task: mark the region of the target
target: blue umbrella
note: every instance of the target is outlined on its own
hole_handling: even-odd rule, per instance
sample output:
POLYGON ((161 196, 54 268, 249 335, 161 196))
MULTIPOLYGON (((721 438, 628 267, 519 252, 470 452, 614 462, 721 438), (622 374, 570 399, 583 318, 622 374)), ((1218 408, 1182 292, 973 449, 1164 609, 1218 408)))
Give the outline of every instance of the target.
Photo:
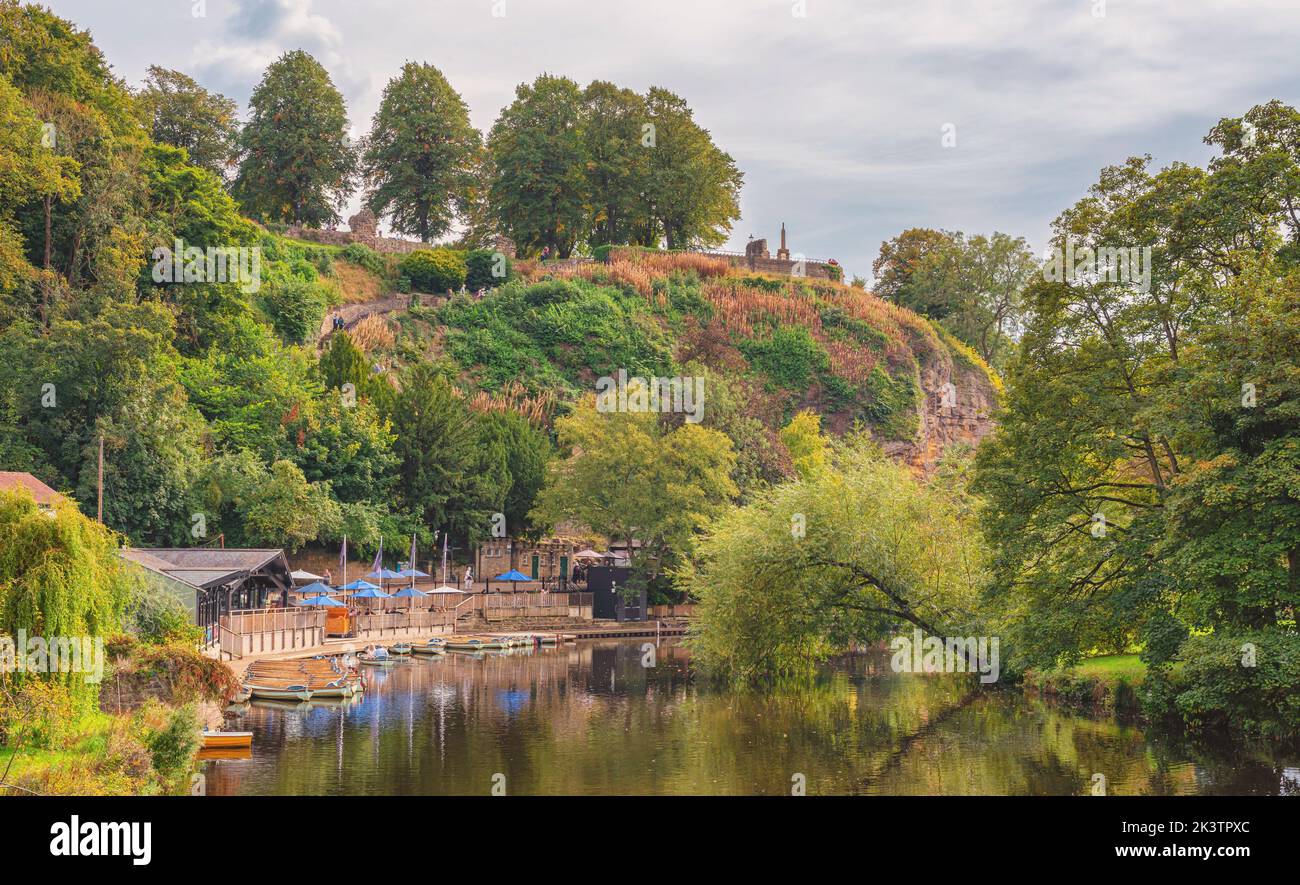
POLYGON ((397 572, 398 576, 405 577, 429 577, 428 573, 412 568, 407 568, 397 572))
POLYGON ((364 580, 356 580, 342 587, 341 589, 349 591, 377 590, 381 589, 377 586, 364 580))
POLYGON ((319 596, 333 592, 334 589, 323 583, 318 581, 300 588, 296 588, 293 592, 306 596, 311 595, 319 596))
POLYGON ((516 568, 503 573, 491 579, 499 581, 508 581, 512 583, 513 590, 517 581, 530 581, 532 578, 519 572, 516 568))
POLYGON ((380 599, 391 598, 391 595, 386 593, 379 588, 372 585, 361 590, 355 594, 353 598, 358 599, 380 599))
POLYGON ((411 606, 412 611, 414 606, 414 599, 426 597, 430 595, 413 587, 408 587, 400 590, 396 593, 392 594, 394 598, 408 598, 412 599, 411 606))
POLYGON ((385 568, 372 572, 367 575, 368 578, 376 578, 381 580, 385 580, 403 577, 407 575, 385 568))
POLYGON ((298 604, 304 606, 337 607, 344 607, 343 604, 326 595, 317 596, 302 600, 298 604))

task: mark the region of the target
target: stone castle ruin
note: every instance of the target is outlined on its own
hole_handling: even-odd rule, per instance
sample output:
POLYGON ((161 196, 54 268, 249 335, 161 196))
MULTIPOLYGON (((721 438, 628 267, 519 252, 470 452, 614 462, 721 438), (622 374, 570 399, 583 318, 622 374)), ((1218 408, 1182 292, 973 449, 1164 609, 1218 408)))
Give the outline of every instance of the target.
POLYGON ((743 257, 734 253, 706 253, 728 258, 734 266, 743 266, 753 271, 792 276, 837 280, 841 279, 843 268, 834 260, 814 260, 792 255, 787 245, 785 224, 781 223, 780 246, 774 259, 769 252, 766 239, 751 239, 747 244, 743 257))

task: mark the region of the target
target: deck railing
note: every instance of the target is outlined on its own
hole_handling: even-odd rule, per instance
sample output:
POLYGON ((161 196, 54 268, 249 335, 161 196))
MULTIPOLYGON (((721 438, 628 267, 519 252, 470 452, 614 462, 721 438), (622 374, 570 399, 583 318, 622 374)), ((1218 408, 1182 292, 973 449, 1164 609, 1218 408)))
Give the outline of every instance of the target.
POLYGON ((326 612, 322 609, 275 608, 270 609, 240 610, 221 615, 217 629, 222 654, 231 658, 243 657, 249 654, 270 652, 317 646, 324 640, 326 612))

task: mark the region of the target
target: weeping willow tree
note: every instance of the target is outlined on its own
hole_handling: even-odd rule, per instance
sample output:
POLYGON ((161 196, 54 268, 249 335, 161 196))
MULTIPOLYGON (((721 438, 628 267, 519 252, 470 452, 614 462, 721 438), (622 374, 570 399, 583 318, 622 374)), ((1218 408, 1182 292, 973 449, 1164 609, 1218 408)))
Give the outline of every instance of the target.
MULTIPOLYGON (((78 639, 105 636, 120 628, 133 583, 116 554, 117 542, 112 532, 81 514, 72 503, 57 504, 52 511, 41 510, 26 492, 0 492, 0 637, 8 637, 16 646, 20 630, 27 637, 78 639)), ((52 673, 48 678, 63 682, 74 697, 87 702, 97 696, 98 688, 79 673, 52 673)), ((24 673, 0 674, 15 683, 24 678, 24 673)))
POLYGON ((679 581, 698 602, 693 642, 698 660, 709 668, 738 679, 809 674, 819 661, 855 643, 874 643, 915 627, 935 636, 966 636, 984 632, 977 611, 978 593, 985 575, 985 558, 968 501, 952 482, 923 482, 879 452, 867 439, 852 437, 834 445, 828 463, 800 480, 772 488, 747 506, 735 508, 717 522, 697 547, 694 559, 676 573, 679 581))

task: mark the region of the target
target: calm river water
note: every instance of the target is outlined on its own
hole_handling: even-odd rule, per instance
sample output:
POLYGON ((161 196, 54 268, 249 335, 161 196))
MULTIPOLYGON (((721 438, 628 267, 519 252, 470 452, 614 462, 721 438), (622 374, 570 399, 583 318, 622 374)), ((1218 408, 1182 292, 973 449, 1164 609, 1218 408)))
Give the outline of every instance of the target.
POLYGON ((687 649, 673 641, 603 640, 538 651, 418 658, 387 670, 367 669, 369 691, 354 701, 294 705, 254 702, 234 726, 255 732, 251 759, 206 762, 208 794, 390 795, 489 794, 497 783, 509 794, 788 794, 800 776, 808 794, 1087 794, 1097 773, 1105 776, 1109 794, 1300 794, 1300 759, 1272 760, 1241 749, 1225 757, 1192 752, 1115 721, 1068 713, 1009 691, 968 699, 968 686, 952 677, 894 674, 886 656, 854 656, 831 663, 815 684, 760 692, 735 692, 695 683, 687 649))

